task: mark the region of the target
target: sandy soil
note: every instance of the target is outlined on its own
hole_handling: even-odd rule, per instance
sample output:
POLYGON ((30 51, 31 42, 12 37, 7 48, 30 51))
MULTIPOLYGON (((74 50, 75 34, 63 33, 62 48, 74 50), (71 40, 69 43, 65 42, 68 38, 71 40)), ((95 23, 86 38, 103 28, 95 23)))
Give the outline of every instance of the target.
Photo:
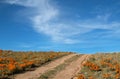
MULTIPOLYGON (((62 58, 57 59, 53 61, 50 61, 52 62, 48 64, 38 68, 37 67, 35 71, 28 71, 28 72, 15 75, 15 79, 36 79, 40 77, 41 75, 42 74, 48 70, 50 70, 63 63, 64 63, 64 61, 72 57, 73 56, 77 55, 75 54, 70 54, 70 55, 62 57, 62 58)), ((67 79, 65 78, 59 78, 62 79, 67 79)), ((82 57, 83 60, 85 58, 83 57, 82 57)), ((58 75, 57 75, 58 77, 60 76, 58 75)), ((56 79, 58 79, 57 77, 56 79)), ((86 57, 86 56, 85 55, 85 57, 86 57)), ((73 62, 73 64, 74 64, 74 63, 73 62)), ((75 62, 75 64, 76 64, 76 63, 75 62)), ((73 65, 73 67, 74 67, 74 66, 73 65)), ((62 73, 61 74, 62 76, 62 73)), ((64 73, 63 72, 63 74, 64 74, 64 73)), ((80 58, 80 59, 81 59, 81 58, 80 58)))
POLYGON ((65 68, 65 69, 60 72, 56 74, 56 77, 55 75, 53 79, 72 79, 73 77, 73 75, 74 77, 76 73, 77 74, 81 69, 81 64, 91 55, 83 55, 83 56, 76 60, 77 61, 71 62, 71 64, 70 65, 65 68))

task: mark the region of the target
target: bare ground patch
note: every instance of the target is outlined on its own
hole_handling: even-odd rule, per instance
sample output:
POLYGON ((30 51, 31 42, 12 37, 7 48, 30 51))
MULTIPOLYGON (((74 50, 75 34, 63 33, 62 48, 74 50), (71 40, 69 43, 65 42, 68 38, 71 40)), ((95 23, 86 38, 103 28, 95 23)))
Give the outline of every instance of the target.
POLYGON ((61 64, 65 62, 64 61, 72 57, 73 56, 77 55, 75 54, 71 54, 60 58, 53 61, 51 61, 51 63, 45 65, 38 68, 37 67, 35 71, 29 71, 25 73, 20 73, 22 74, 15 75, 15 79, 37 79, 38 78, 44 73, 48 70, 52 69, 61 64))
POLYGON ((60 72, 55 76, 54 77, 53 79, 72 79, 76 73, 77 74, 81 69, 81 68, 83 61, 84 61, 91 55, 84 55, 78 59, 77 60, 73 62, 62 71, 60 72))

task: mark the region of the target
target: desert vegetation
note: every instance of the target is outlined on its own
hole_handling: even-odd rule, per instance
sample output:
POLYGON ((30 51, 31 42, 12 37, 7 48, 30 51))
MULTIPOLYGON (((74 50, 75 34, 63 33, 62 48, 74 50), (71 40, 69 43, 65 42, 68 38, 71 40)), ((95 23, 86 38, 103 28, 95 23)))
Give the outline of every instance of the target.
MULTIPOLYGON (((72 72, 69 74, 76 75, 72 78, 79 79, 120 79, 120 53, 99 53, 90 55, 80 54, 74 54, 70 52, 56 52, 52 51, 48 52, 30 52, 32 51, 26 52, 19 52, 3 50, 0 50, 0 79, 14 79, 14 75, 18 73, 27 72, 25 71, 30 71, 30 72, 36 69, 36 67, 44 67, 45 64, 46 66, 48 62, 49 65, 49 62, 58 58, 62 57, 63 59, 60 59, 60 61, 64 59, 65 60, 60 64, 56 64, 56 66, 52 68, 47 70, 43 73, 40 75, 38 75, 39 78, 37 79, 53 79, 57 77, 60 72, 64 74, 66 73, 62 72, 63 70, 67 69, 67 70, 72 69, 74 70, 70 70, 75 72, 73 74, 72 72), (75 62, 77 62, 76 61, 78 62, 73 65, 71 64, 75 62), (69 55, 70 53, 71 55, 71 56, 69 55), (67 56, 68 54, 69 56, 69 57, 67 56), (72 68, 75 67, 77 68, 72 68), (66 68, 70 68, 68 69, 66 68), (78 72, 79 70, 79 74, 78 72), (84 60, 81 60, 82 59, 84 60), (79 63, 80 62, 82 63, 79 63), (76 66, 77 65, 79 66, 76 66)), ((70 79, 66 77, 65 77, 65 79, 70 79)), ((57 63, 59 61, 58 59, 57 63)), ((55 65, 55 64, 56 63, 52 64, 55 65)))
POLYGON ((120 79, 120 53, 98 53, 93 55, 88 59, 90 60, 88 60, 82 64, 82 68, 78 75, 77 74, 77 79, 120 79))
POLYGON ((12 51, 0 50, 0 79, 5 79, 9 77, 13 77, 11 76, 17 73, 21 73, 21 72, 33 70, 35 67, 41 66, 41 65, 46 63, 57 58, 70 54, 71 53, 65 52, 52 52, 54 51, 48 52, 16 52, 12 51))

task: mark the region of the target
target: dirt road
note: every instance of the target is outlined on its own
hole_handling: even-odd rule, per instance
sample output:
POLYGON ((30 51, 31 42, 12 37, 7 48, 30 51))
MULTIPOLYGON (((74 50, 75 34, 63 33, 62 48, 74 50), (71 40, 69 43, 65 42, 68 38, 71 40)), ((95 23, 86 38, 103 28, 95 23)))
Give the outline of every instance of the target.
POLYGON ((70 79, 76 74, 80 71, 82 62, 87 59, 90 55, 84 55, 77 60, 78 61, 71 62, 71 64, 65 68, 65 69, 58 73, 57 73, 56 77, 55 75, 53 79, 70 79))
POLYGON ((64 63, 64 61, 76 55, 77 54, 70 54, 70 55, 62 57, 53 61, 50 61, 52 62, 48 64, 38 68, 37 67, 35 71, 28 71, 28 72, 16 75, 15 74, 15 79, 36 79, 41 76, 41 74, 45 73, 47 71, 52 69, 53 68, 54 68, 59 65, 63 63, 64 63))

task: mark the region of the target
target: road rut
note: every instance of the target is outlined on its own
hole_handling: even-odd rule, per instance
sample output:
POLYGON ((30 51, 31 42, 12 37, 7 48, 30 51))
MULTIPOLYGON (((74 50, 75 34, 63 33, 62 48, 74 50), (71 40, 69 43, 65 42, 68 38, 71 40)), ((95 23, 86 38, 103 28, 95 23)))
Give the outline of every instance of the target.
POLYGON ((65 68, 65 69, 55 75, 53 79, 69 79, 74 78, 72 77, 76 74, 81 70, 82 62, 86 60, 90 55, 83 55, 83 56, 76 60, 76 61, 73 62, 72 61, 70 65, 65 68))
POLYGON ((15 75, 15 79, 35 79, 39 78, 42 74, 49 70, 50 70, 63 63, 64 63, 64 61, 78 54, 69 54, 71 55, 64 56, 60 58, 50 62, 49 64, 42 66, 38 68, 37 67, 35 71, 30 71, 23 73, 15 75))

